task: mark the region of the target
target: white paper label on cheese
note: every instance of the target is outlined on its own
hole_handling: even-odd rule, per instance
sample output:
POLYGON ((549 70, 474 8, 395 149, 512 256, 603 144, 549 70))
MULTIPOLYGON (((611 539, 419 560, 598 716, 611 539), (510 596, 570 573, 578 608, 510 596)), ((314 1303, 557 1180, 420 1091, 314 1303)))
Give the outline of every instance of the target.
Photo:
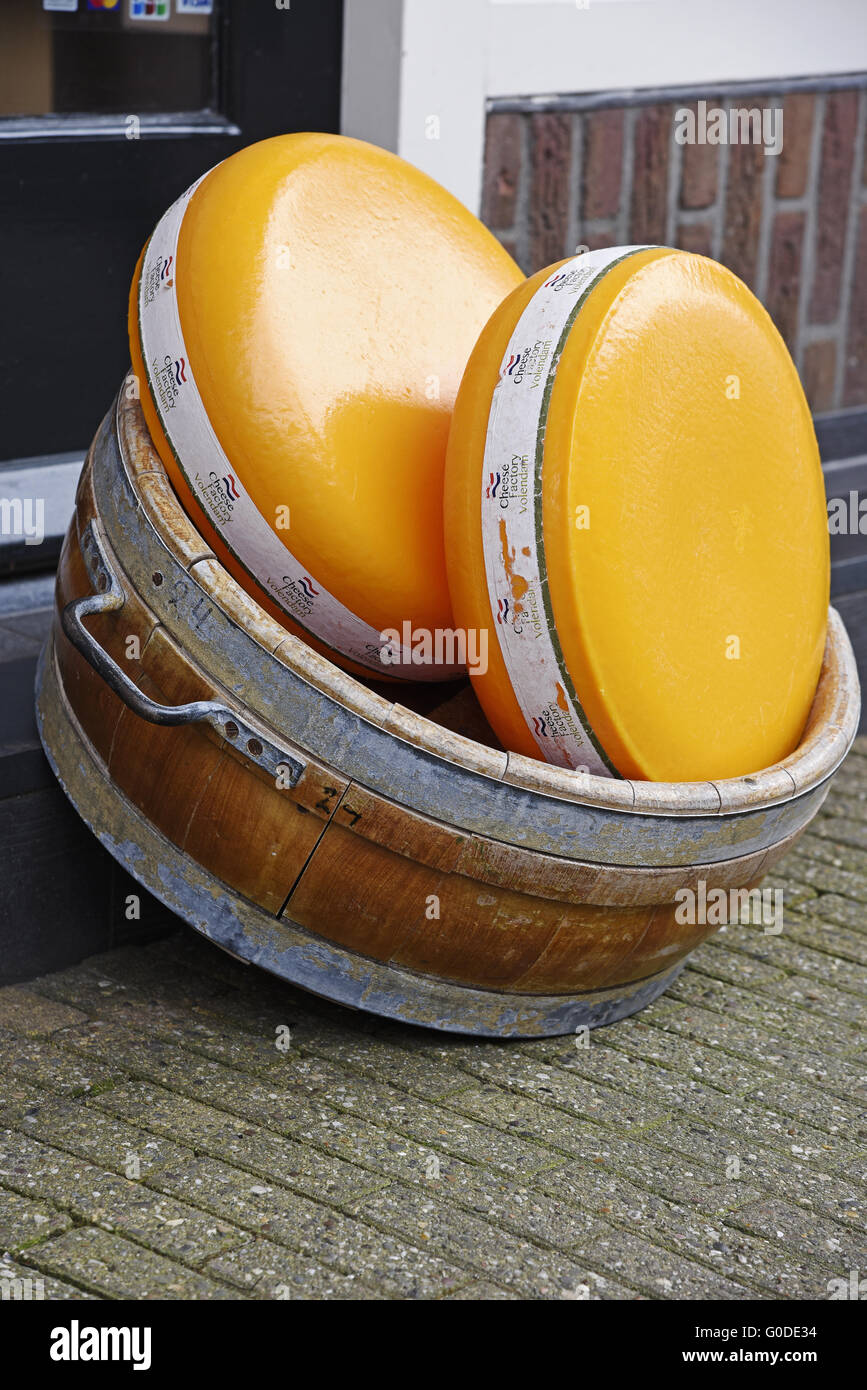
POLYGON ((177 464, 198 503, 236 560, 296 624, 336 653, 380 676, 399 675, 414 680, 440 680, 464 673, 461 666, 412 662, 412 648, 384 642, 381 633, 347 608, 296 559, 253 502, 217 438, 196 385, 183 337, 177 298, 177 252, 180 229, 185 211, 200 182, 200 178, 171 206, 159 222, 146 248, 139 285, 139 327, 142 355, 152 399, 177 464), (386 645, 389 651, 384 665, 381 654, 386 645))
POLYGON ((482 541, 491 612, 505 666, 528 728, 546 762, 596 775, 619 777, 594 735, 576 693, 558 641, 549 592, 542 523, 543 448, 549 401, 557 366, 570 329, 587 295, 615 264, 647 247, 631 246, 588 252, 568 261, 538 289, 522 313, 509 340, 492 398, 487 429, 481 503, 482 541))

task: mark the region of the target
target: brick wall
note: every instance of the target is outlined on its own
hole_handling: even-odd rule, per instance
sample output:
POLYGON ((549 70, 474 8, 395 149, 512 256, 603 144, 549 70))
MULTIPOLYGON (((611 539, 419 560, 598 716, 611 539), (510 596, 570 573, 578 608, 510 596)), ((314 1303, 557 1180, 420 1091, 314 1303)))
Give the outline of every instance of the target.
POLYGON ((704 95, 709 107, 783 107, 783 148, 779 155, 767 155, 762 145, 680 145, 674 138, 676 111, 697 104, 672 93, 671 100, 599 106, 598 99, 562 99, 555 109, 528 110, 528 102, 499 103, 487 116, 483 218, 528 273, 572 253, 579 243, 593 248, 631 242, 661 243, 715 257, 744 279, 765 303, 793 353, 814 412, 867 404, 867 166, 864 131, 867 95, 861 77, 850 87, 834 90, 704 95))

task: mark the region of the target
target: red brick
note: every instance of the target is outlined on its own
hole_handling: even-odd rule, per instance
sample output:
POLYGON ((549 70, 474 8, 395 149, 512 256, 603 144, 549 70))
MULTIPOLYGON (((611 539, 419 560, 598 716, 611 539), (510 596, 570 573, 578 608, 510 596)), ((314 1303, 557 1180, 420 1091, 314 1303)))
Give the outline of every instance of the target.
POLYGON ((522 153, 521 127, 522 119, 519 115, 510 113, 492 113, 487 117, 485 146, 482 219, 490 228, 507 229, 514 225, 517 196, 521 173, 522 153))
POLYGON ((667 191, 672 133, 672 108, 666 103, 643 108, 639 111, 635 125, 633 183, 630 216, 630 239, 636 243, 664 243, 666 234, 667 191))
POLYGON ((710 257, 712 253, 712 227, 706 223, 699 224, 679 224, 677 231, 676 244, 679 249, 700 255, 710 257))
POLYGON ((826 98, 818 202, 818 230, 815 271, 810 304, 810 320, 815 323, 829 323, 835 320, 839 311, 845 237, 852 173, 858 109, 858 93, 854 91, 831 92, 826 98))
MULTIPOLYGON (((730 145, 722 254, 722 262, 753 288, 756 280, 758 246, 762 209, 762 178, 765 156, 762 144, 742 143, 730 145)), ((758 106, 762 103, 757 97, 752 104, 758 106)))
POLYGON ((582 196, 581 217, 586 220, 614 217, 619 210, 621 194, 624 114, 622 108, 587 114, 584 124, 582 196))
POLYGON ((846 350, 844 383, 842 404, 846 406, 867 405, 867 208, 862 208, 859 217, 846 350))
POLYGON ((805 93, 792 93, 785 97, 783 104, 783 148, 777 157, 776 196, 780 198, 793 198, 802 197, 806 190, 809 167, 815 104, 814 95, 805 93))
POLYGON ((517 261, 517 247, 515 239, 505 234, 498 234, 497 237, 503 247, 512 258, 517 261))
POLYGON ((592 233, 582 232, 579 238, 579 244, 583 244, 590 250, 607 249, 618 244, 616 234, 613 230, 608 232, 599 231, 592 233))
POLYGON ((834 389, 836 369, 836 344, 832 339, 812 343, 805 349, 802 378, 805 392, 812 411, 816 413, 832 409, 834 404, 834 389))
POLYGON ((572 123, 569 115, 545 111, 531 117, 531 147, 532 177, 530 215, 530 260, 533 271, 562 258, 572 249, 567 244, 569 214, 572 123))
MULTIPOLYGON (((719 146, 695 143, 683 146, 680 195, 680 205, 688 210, 710 207, 716 199, 718 183, 719 146)), ((697 114, 697 103, 689 103, 686 108, 697 114)))
POLYGON ((778 212, 774 220, 770 252, 766 306, 778 329, 790 348, 794 349, 798 324, 798 313, 805 217, 802 212, 778 212))

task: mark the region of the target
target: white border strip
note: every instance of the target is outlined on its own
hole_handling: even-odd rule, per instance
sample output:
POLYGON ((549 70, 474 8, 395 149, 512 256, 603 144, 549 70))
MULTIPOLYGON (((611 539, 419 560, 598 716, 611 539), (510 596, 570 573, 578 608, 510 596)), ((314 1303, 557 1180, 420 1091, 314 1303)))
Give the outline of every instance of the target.
POLYGON ((506 349, 492 397, 487 430, 481 493, 482 542, 492 620, 511 684, 528 729, 546 762, 600 776, 619 776, 599 744, 579 702, 551 623, 542 521, 542 448, 548 408, 548 385, 557 371, 561 340, 583 298, 616 263, 646 247, 630 246, 589 252, 567 261, 536 291, 519 318, 506 349))

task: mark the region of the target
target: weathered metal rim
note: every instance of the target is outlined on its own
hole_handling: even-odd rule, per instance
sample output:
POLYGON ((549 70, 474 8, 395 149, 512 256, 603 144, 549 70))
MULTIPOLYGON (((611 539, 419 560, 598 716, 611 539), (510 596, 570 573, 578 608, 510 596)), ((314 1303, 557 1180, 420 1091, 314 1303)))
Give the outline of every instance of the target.
MULTIPOLYGON (((611 866, 684 867, 723 861, 776 845, 807 825, 827 792, 828 781, 794 795, 792 779, 783 776, 779 803, 726 814, 714 790, 703 811, 680 814, 665 806, 638 814, 627 799, 629 783, 608 783, 607 797, 620 796, 616 807, 546 794, 544 776, 557 770, 534 764, 537 786, 528 789, 509 779, 505 757, 421 719, 421 737, 411 742, 404 725, 415 717, 366 690, 271 621, 243 590, 230 585, 225 571, 209 552, 201 553, 202 539, 181 513, 163 472, 139 473, 137 493, 122 466, 113 421, 107 416, 91 451, 92 504, 124 587, 135 593, 217 691, 241 704, 271 732, 270 739, 292 745, 300 761, 309 755, 407 810, 456 829, 528 851, 611 866), (336 698, 274 652, 294 642, 306 661, 319 662, 329 679, 368 697, 374 711, 358 712, 350 699, 336 698), (161 538, 138 501, 139 493, 148 497, 151 508, 169 515, 162 525, 173 545, 161 538), (475 767, 451 755, 455 743, 475 751, 475 767), (214 602, 197 578, 203 570, 224 601, 214 602), (436 733, 436 747, 426 746, 425 726, 436 733)), ((133 463, 153 462, 149 440, 143 450, 132 449, 133 463)), ((143 417, 126 415, 128 431, 135 436, 144 429, 143 417)))
POLYGON ((107 777, 68 705, 57 672, 52 637, 40 655, 36 680, 37 725, 45 753, 60 784, 73 806, 104 846, 139 883, 196 930, 233 955, 311 993, 364 1012, 439 1031, 495 1038, 558 1036, 614 1023, 640 1010, 665 991, 686 964, 682 960, 670 970, 637 982, 572 996, 525 995, 473 988, 376 961, 336 946, 284 918, 276 918, 236 894, 186 856, 144 819, 107 777), (99 800, 91 793, 99 785, 99 800))
MULTIPOLYGON (((781 804, 826 782, 844 759, 856 735, 860 712, 860 693, 854 655, 842 621, 833 608, 829 610, 828 640, 819 688, 801 745, 788 759, 750 776, 707 783, 643 783, 579 775, 515 754, 503 754, 499 769, 495 752, 461 735, 448 734, 448 757, 436 751, 446 732, 433 721, 413 715, 411 729, 392 728, 391 733, 451 767, 459 764, 479 777, 493 777, 535 794, 623 812, 659 816, 729 815, 754 811, 781 804), (487 771, 479 771, 480 752, 487 757, 487 771)), ((223 568, 222 578, 233 598, 245 606, 252 604, 262 625, 271 625, 279 641, 270 651, 250 633, 248 638, 285 670, 300 676, 345 710, 349 707, 361 720, 381 727, 403 710, 398 701, 391 704, 282 629, 223 568)), ((173 536, 136 485, 136 474, 157 473, 169 484, 162 461, 150 441, 138 403, 126 401, 122 389, 109 416, 113 425, 113 440, 123 475, 149 525, 171 553, 173 536), (148 451, 143 467, 130 469, 125 449, 134 447, 148 451), (125 426, 124 413, 134 410, 138 415, 133 442, 125 426)), ((224 599, 206 574, 187 572, 190 578, 228 617, 224 599)), ((179 530, 196 530, 169 486, 167 505, 179 530)), ((213 555, 201 536, 201 557, 213 555)))

